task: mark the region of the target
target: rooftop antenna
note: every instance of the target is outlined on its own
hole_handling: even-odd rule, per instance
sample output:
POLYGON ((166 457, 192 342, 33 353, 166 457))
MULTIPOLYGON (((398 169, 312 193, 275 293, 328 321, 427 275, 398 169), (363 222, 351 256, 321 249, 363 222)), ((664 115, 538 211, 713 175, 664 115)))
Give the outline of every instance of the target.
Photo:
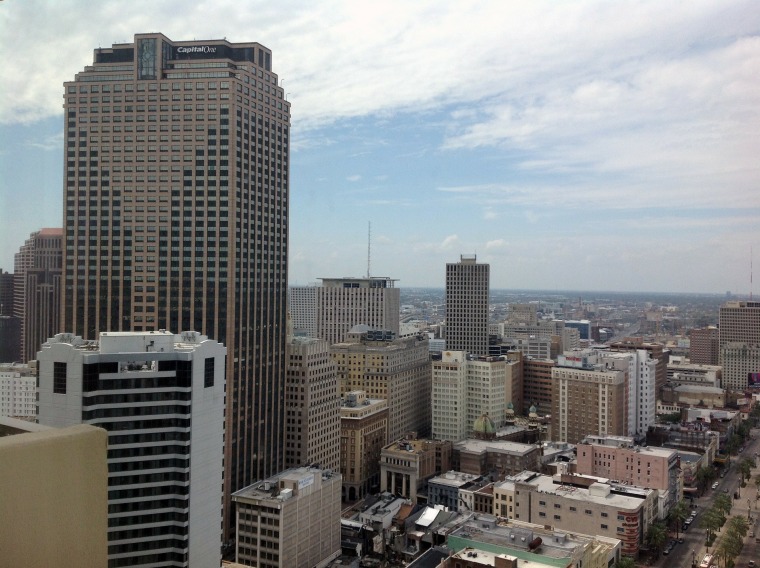
POLYGON ((367 278, 370 279, 371 277, 371 269, 370 271, 371 265, 371 221, 368 221, 368 236, 367 269, 367 278))
POLYGON ((750 301, 752 301, 753 297, 753 248, 751 244, 750 255, 750 301))

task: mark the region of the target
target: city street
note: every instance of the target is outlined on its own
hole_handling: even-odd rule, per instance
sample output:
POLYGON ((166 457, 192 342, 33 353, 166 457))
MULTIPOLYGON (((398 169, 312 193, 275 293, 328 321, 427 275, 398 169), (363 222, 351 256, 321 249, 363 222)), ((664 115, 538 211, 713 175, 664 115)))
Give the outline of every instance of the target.
MULTIPOLYGON (((749 560, 759 561, 760 557, 760 546, 752 535, 760 513, 756 499, 757 491, 753 478, 760 473, 760 468, 756 467, 752 468, 752 477, 745 488, 740 488, 740 474, 737 465, 745 457, 754 457, 756 452, 760 452, 760 430, 754 428, 751 432, 752 439, 748 440, 745 450, 741 455, 732 457, 730 469, 724 478, 717 478, 719 485, 715 490, 709 488, 702 497, 693 500, 698 512, 695 519, 686 532, 678 531, 684 542, 677 545, 668 556, 662 556, 652 565, 671 568, 690 568, 694 559, 698 567, 701 560, 708 551, 705 546, 706 530, 700 527, 700 520, 705 510, 709 509, 715 496, 725 491, 731 496, 733 504, 731 516, 743 515, 746 519, 749 509, 752 519, 742 552, 735 562, 736 568, 748 566, 749 560), (740 490, 740 499, 734 499, 734 491, 740 490)), ((725 529, 721 529, 716 540, 709 549, 711 553, 720 540, 722 534, 725 529)))

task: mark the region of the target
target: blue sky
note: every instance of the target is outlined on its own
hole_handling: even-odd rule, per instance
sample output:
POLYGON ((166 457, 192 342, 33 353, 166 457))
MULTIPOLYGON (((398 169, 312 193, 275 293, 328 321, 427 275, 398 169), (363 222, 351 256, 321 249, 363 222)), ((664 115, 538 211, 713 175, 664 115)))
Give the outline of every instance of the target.
POLYGON ((398 278, 401 286, 444 286, 444 265, 470 252, 491 265, 491 287, 510 288, 749 293, 751 251, 760 252, 760 3, 747 1, 635 2, 306 1, 302 2, 169 1, 151 2, 5 0, 0 8, 0 142, 0 267, 12 271, 13 255, 32 230, 62 224, 62 83, 91 62, 94 48, 132 40, 134 33, 158 30, 175 40, 227 37, 231 41, 258 41, 273 50, 273 63, 292 104, 290 281, 302 285, 323 277, 364 275, 367 270, 367 225, 372 222, 372 274, 398 278))

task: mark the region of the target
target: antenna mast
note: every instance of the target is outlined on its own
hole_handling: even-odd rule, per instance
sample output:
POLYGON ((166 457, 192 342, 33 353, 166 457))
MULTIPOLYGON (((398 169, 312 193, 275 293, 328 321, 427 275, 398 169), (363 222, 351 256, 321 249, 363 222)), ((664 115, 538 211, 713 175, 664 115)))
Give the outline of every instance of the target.
POLYGON ((367 279, 371 278, 371 269, 370 271, 371 265, 371 221, 368 221, 368 241, 367 264, 367 279))

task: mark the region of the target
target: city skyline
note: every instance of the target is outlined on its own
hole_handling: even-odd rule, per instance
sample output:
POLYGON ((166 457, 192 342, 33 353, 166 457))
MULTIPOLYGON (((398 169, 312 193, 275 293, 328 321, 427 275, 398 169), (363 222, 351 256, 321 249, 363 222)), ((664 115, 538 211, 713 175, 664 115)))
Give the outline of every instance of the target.
POLYGON ((594 290, 749 294, 751 255, 760 224, 756 130, 760 124, 757 72, 760 65, 760 7, 750 2, 669 4, 486 3, 465 7, 457 3, 292 3, 285 6, 215 2, 213 12, 175 2, 134 4, 114 18, 115 3, 54 5, 33 1, 7 2, 0 14, 0 45, 9 56, 0 73, 0 137, 8 142, 0 154, 0 267, 11 271, 13 255, 34 230, 62 226, 63 120, 60 85, 91 59, 93 47, 131 40, 134 34, 154 29, 170 37, 255 39, 274 51, 283 88, 297 112, 293 116, 291 186, 290 285, 304 285, 329 276, 363 276, 367 270, 367 222, 372 221, 372 274, 398 278, 400 287, 445 285, 445 264, 471 252, 490 265, 492 289, 594 290))

